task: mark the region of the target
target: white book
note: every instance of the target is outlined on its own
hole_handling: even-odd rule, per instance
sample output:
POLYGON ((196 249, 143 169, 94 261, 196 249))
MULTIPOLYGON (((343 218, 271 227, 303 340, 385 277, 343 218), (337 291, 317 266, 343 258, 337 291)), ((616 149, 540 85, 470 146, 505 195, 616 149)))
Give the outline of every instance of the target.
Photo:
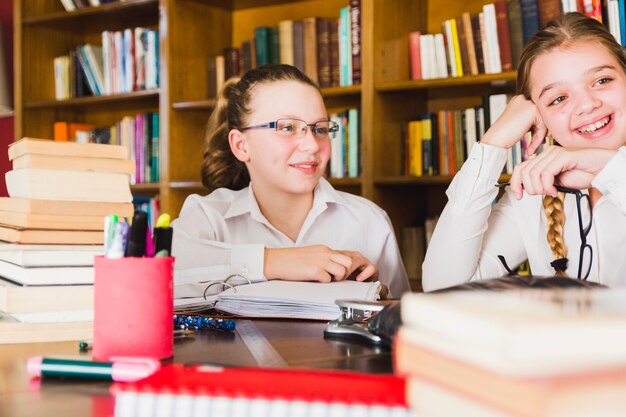
POLYGON ((448 67, 445 50, 444 38, 442 33, 434 34, 434 45, 436 65, 437 70, 436 75, 437 78, 444 78, 448 77, 448 67))
POLYGON ((426 34, 422 34, 419 38, 420 48, 420 63, 422 78, 425 80, 433 78, 429 72, 429 67, 428 63, 429 55, 428 46, 426 36, 426 34))
POLYGON ((626 365, 626 289, 553 288, 549 289, 525 289, 505 291, 464 291, 435 294, 407 294, 402 298, 401 313, 403 325, 399 335, 410 344, 427 348, 439 353, 491 371, 515 377, 534 377, 591 371, 626 365))
POLYGON ((479 24, 481 37, 482 47, 482 51, 484 66, 484 70, 486 74, 492 73, 492 65, 490 61, 490 56, 489 52, 487 35, 486 31, 485 22, 485 17, 483 12, 479 12, 479 24))
MULTIPOLYGON (((382 284, 378 282, 341 281, 328 283, 273 280, 233 286, 216 295, 210 296, 205 301, 201 290, 197 297, 181 298, 177 297, 175 286, 175 308, 181 308, 214 305, 216 309, 232 314, 250 317, 289 318, 324 320, 332 320, 338 318, 340 314, 340 310, 334 301, 338 299, 356 299, 373 301, 378 300, 382 284)), ((200 289, 210 284, 206 283, 200 289)), ((220 287, 219 283, 214 285, 220 287)))
POLYGON ((20 322, 10 315, 5 313, 0 313, 0 344, 15 343, 24 343, 47 342, 79 340, 91 339, 93 336, 93 321, 65 322, 41 323, 24 323, 20 322))
POLYGON ((54 311, 38 312, 13 313, 11 316, 21 323, 44 323, 48 324, 70 322, 92 322, 94 315, 94 309, 88 309, 86 310, 54 311))
POLYGON ((466 155, 470 155, 472 149, 477 140, 476 129, 476 112, 474 107, 465 109, 465 119, 466 141, 466 155))
POLYGON ((132 202, 132 195, 130 189, 130 176, 126 174, 95 172, 85 172, 50 169, 23 168, 6 172, 6 184, 9 195, 13 197, 47 200, 80 201, 96 201, 118 203, 132 202))
POLYGON ((0 260, 0 277, 24 285, 53 285, 76 284, 93 284, 94 280, 94 268, 90 266, 68 267, 24 267, 0 260))
POLYGON ((607 15, 608 13, 608 27, 610 32, 616 39, 617 43, 621 44, 622 34, 621 35, 619 16, 619 4, 618 0, 608 0, 607 15))
POLYGON ((12 264, 24 267, 80 266, 93 266, 94 261, 94 257, 103 255, 104 249, 103 245, 35 245, 8 243, 0 242, 0 261, 8 262, 12 264))
POLYGON ((489 58, 490 71, 487 73, 498 73, 502 72, 499 43, 497 32, 497 23, 494 3, 491 3, 483 5, 483 9, 485 26, 485 30, 487 38, 487 47, 489 58))
POLYGON ((57 285, 29 286, 17 284, 0 278, 0 311, 13 314, 15 313, 38 312, 80 310, 93 310, 94 306, 94 285, 57 285))
POLYGON ((435 38, 433 34, 426 35, 427 40, 428 56, 428 62, 427 60, 429 74, 431 75, 431 78, 438 78, 438 71, 436 57, 435 42, 435 38))

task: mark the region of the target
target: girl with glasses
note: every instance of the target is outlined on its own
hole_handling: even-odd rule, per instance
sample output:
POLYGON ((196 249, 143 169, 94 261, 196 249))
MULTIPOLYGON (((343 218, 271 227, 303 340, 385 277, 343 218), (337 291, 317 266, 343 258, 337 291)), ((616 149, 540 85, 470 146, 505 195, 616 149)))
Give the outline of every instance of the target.
MULTIPOLYGON (((206 280, 223 281, 233 275, 239 275, 252 282, 277 279, 326 282, 354 277, 357 281, 379 278, 396 298, 410 288, 391 224, 385 212, 373 203, 363 198, 335 190, 323 177, 330 156, 331 142, 337 127, 329 118, 320 92, 315 83, 293 66, 283 65, 269 65, 248 71, 240 80, 228 80, 222 90, 208 122, 201 173, 203 185, 210 191, 207 196, 192 195, 187 198, 178 219, 174 222, 173 254, 176 258, 176 276, 195 275, 206 280)), ((201 284, 186 294, 183 287, 177 287, 176 297, 201 295, 207 284, 201 284)))
POLYGON ((577 277, 613 286, 626 284, 626 258, 622 253, 626 243, 626 70, 626 57, 621 47, 601 23, 577 13, 569 13, 549 23, 528 42, 520 58, 517 83, 520 95, 513 97, 504 111, 473 150, 447 191, 449 201, 441 216, 428 249, 423 267, 423 285, 427 291, 480 279, 506 275, 508 266, 515 267, 528 258, 533 275, 577 277), (499 189, 494 186, 506 162, 507 150, 528 133, 533 133, 527 148, 527 155, 533 155, 549 135, 559 146, 547 146, 540 154, 514 167, 509 186, 500 200, 492 206, 499 189), (451 255, 457 260, 453 263, 447 261, 451 255))

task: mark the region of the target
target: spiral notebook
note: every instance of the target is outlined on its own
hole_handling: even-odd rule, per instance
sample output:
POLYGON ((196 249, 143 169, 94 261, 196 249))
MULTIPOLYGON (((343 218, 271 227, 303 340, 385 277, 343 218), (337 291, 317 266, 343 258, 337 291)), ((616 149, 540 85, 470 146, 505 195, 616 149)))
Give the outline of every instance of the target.
POLYGON ((391 375, 377 375, 345 371, 272 369, 256 368, 226 368, 207 366, 188 366, 177 364, 163 367, 154 374, 142 380, 130 383, 115 383, 110 389, 115 398, 115 417, 127 417, 141 415, 180 416, 209 416, 216 417, 247 416, 263 417, 284 416, 336 416, 405 417, 411 415, 406 398, 406 382, 404 378, 391 375))
POLYGON ((374 301, 379 299, 382 286, 380 282, 341 281, 328 283, 283 281, 275 280, 232 286, 216 295, 204 297, 189 297, 181 298, 176 295, 174 301, 176 310, 205 309, 210 307, 231 314, 249 317, 313 319, 320 320, 334 320, 340 315, 340 310, 334 301, 338 299, 354 299, 374 301))

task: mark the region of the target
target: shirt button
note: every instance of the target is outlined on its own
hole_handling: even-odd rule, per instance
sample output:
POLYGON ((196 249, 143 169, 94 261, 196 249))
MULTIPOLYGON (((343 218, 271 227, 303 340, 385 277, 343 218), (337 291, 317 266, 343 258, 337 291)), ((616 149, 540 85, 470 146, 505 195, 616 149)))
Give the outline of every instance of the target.
POLYGON ((241 267, 241 274, 243 275, 247 275, 249 271, 249 269, 248 268, 244 266, 245 267, 241 267))

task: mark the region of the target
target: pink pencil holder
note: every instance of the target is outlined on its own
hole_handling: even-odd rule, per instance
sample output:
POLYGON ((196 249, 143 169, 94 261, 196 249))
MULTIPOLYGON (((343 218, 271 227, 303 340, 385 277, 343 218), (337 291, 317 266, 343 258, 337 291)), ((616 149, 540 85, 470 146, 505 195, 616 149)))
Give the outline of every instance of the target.
POLYGON ((173 356, 173 257, 140 258, 136 257, 127 257, 119 259, 112 259, 96 256, 94 265, 95 271, 94 291, 95 295, 94 312, 94 326, 93 359, 108 361, 113 357, 148 357, 163 359, 173 356))

